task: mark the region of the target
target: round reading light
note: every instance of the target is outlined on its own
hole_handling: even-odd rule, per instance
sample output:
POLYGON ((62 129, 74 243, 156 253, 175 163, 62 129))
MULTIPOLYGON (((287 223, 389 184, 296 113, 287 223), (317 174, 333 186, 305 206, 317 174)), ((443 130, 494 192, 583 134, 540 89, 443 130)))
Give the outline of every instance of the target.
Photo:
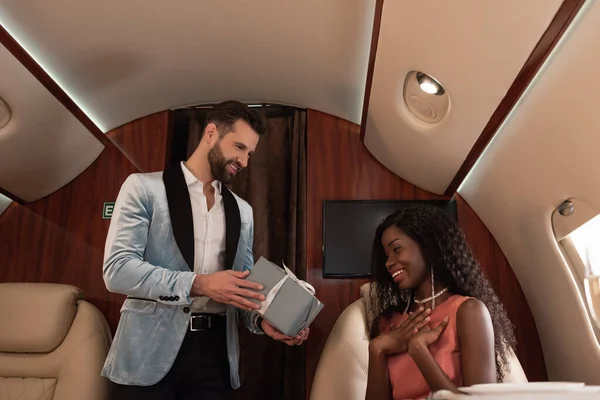
POLYGON ((420 120, 432 124, 440 123, 450 111, 450 99, 449 94, 437 80, 419 71, 412 71, 408 72, 404 82, 403 91, 403 96, 408 112, 420 120))
POLYGON ((437 95, 441 95, 445 93, 445 90, 439 82, 433 78, 421 72, 416 72, 416 78, 418 82, 421 89, 425 92, 429 94, 437 95))
POLYGON ((12 116, 12 113, 10 108, 6 101, 0 97, 0 129, 4 128, 10 121, 12 116))

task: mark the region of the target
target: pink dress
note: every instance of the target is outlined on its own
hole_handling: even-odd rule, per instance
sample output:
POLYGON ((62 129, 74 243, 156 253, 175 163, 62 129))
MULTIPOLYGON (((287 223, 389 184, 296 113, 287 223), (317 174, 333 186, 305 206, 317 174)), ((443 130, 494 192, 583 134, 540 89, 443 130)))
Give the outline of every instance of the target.
MULTIPOLYGON (((436 342, 429 346, 430 351, 446 375, 458 386, 462 386, 462 377, 460 351, 456 329, 456 321, 457 311, 460 306, 468 297, 457 295, 453 295, 441 304, 436 306, 431 315, 430 327, 436 327, 447 315, 449 319, 448 325, 436 342)), ((430 388, 414 361, 408 353, 402 353, 388 357, 388 369, 394 400, 417 399, 426 398, 430 393, 430 388)), ((405 314, 395 313, 389 321, 381 321, 380 332, 385 332, 389 330, 390 325, 396 326, 405 318, 405 314)))

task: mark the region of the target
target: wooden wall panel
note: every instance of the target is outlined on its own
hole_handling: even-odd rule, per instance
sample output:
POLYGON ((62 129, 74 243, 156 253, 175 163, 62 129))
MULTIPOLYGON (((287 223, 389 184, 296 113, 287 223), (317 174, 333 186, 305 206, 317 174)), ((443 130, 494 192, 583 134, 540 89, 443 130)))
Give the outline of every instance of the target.
MULTIPOLYGON (((376 160, 362 144, 359 126, 317 111, 309 110, 307 117, 307 193, 307 279, 315 288, 320 298, 326 305, 311 327, 311 334, 307 344, 307 397, 310 393, 313 378, 321 351, 335 322, 343 310, 359 297, 359 288, 368 279, 322 279, 322 200, 366 200, 432 200, 448 198, 430 193, 407 182, 395 175, 376 160)), ((464 201, 458 198, 459 224, 465 231, 474 251, 506 305, 512 321, 517 327, 517 337, 520 343, 517 351, 528 377, 532 380, 545 380, 546 375, 542 353, 532 316, 516 279, 497 244, 483 223, 464 201)))
POLYGON ((370 95, 372 87, 377 50, 379 37, 383 6, 383 0, 376 0, 375 5, 374 19, 373 26, 370 49, 369 60, 366 79, 365 90, 360 130, 360 137, 361 141, 364 141, 370 99, 370 95))
POLYGON ((22 199, 15 195, 0 187, 0 195, 3 195, 9 199, 20 204, 24 204, 26 203, 25 200, 22 199))
POLYGON ((107 134, 116 145, 132 162, 141 172, 153 172, 163 170, 169 157, 171 137, 171 112, 167 110, 144 117, 114 129, 107 134))
POLYGON ((509 317, 515 327, 515 333, 517 341, 517 347, 516 352, 526 374, 530 381, 546 381, 547 377, 543 353, 536 326, 524 294, 511 267, 495 239, 474 211, 460 195, 456 194, 458 221, 482 267, 492 284, 498 296, 506 308, 509 317))

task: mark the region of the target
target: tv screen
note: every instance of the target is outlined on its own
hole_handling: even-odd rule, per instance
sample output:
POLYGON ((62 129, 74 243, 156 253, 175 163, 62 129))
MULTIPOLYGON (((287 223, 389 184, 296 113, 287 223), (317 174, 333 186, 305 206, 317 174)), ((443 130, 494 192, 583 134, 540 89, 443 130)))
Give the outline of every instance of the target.
POLYGON ((421 203, 434 205, 443 208, 455 221, 457 217, 455 202, 446 200, 408 200, 386 201, 353 200, 349 201, 339 201, 325 200, 323 204, 323 277, 365 277, 370 276, 372 249, 376 228, 387 216, 409 204, 421 203))

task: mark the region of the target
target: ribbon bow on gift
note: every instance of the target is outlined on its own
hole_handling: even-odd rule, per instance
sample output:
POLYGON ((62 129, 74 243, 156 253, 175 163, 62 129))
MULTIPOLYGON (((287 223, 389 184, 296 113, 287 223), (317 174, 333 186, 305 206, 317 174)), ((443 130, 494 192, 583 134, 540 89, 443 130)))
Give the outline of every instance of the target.
POLYGON ((275 284, 271 290, 266 294, 265 299, 261 304, 260 309, 256 311, 261 315, 263 315, 269 307, 276 295, 287 279, 291 279, 297 282, 298 284, 312 295, 315 295, 315 290, 313 286, 306 282, 297 278, 293 272, 287 268, 282 259, 283 270, 284 268, 285 275, 280 281, 275 284))

